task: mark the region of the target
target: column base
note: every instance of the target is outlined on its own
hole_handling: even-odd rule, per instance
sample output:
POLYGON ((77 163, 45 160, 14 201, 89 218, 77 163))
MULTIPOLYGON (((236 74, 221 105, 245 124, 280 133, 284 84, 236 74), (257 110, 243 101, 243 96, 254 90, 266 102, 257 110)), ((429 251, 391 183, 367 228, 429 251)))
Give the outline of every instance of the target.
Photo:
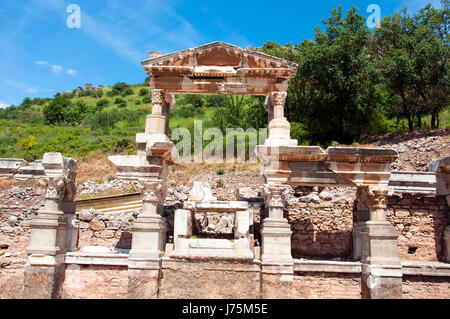
POLYGON ((262 242, 261 255, 261 261, 264 263, 289 264, 293 263, 293 260, 291 252, 291 239, 292 231, 290 230, 290 226, 286 218, 279 219, 277 218, 264 218, 261 230, 262 242))
POLYGON ((154 215, 152 216, 139 216, 133 227, 132 242, 132 247, 129 255, 131 259, 143 260, 150 259, 156 259, 162 257, 163 253, 164 253, 165 237, 166 232, 164 219, 158 215, 154 215))
POLYGON ((401 263, 398 254, 397 240, 398 236, 396 229, 388 222, 382 222, 368 221, 363 223, 361 230, 361 240, 362 244, 361 257, 361 262, 365 264, 378 265, 401 265, 401 263))
POLYGON ((290 138, 290 123, 284 118, 277 118, 272 120, 269 124, 269 136, 266 140, 265 145, 270 146, 298 146, 298 141, 290 138))

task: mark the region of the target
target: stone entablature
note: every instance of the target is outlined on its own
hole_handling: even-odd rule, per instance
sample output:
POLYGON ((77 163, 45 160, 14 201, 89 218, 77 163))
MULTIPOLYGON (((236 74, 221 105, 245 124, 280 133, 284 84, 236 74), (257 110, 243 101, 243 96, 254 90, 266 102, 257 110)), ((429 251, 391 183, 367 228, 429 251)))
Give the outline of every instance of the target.
POLYGON ((221 42, 215 42, 195 48, 185 50, 162 56, 153 54, 151 58, 142 62, 145 71, 151 77, 150 84, 154 89, 162 89, 171 93, 206 94, 241 94, 266 95, 270 92, 286 92, 288 87, 288 81, 296 75, 298 66, 294 63, 259 52, 241 48, 221 42))

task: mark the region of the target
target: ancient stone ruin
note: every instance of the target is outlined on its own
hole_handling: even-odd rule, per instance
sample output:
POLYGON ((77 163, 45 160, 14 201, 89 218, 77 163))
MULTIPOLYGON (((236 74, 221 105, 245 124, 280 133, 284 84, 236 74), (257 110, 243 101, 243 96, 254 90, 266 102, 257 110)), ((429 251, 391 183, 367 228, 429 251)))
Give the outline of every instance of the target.
MULTIPOLYGON (((435 240, 442 243, 442 259, 433 263, 423 261, 415 263, 403 262, 399 255, 397 230, 389 219, 388 208, 395 194, 414 201, 417 196, 431 195, 430 203, 450 202, 450 159, 446 158, 433 162, 428 173, 406 172, 390 172, 390 165, 399 156, 395 150, 386 148, 334 147, 323 150, 319 147, 303 147, 290 137, 290 124, 283 115, 289 80, 295 76, 298 68, 294 63, 220 42, 215 43, 162 56, 156 53, 142 63, 151 80, 153 104, 152 114, 147 116, 145 132, 136 135, 137 156, 111 156, 110 161, 116 166, 118 178, 135 182, 141 193, 141 211, 132 227, 132 241, 130 250, 114 251, 103 248, 78 250, 79 223, 74 202, 77 163, 72 159, 53 153, 45 154, 42 162, 18 171, 23 162, 4 161, 16 173, 0 170, 2 174, 34 175, 42 164, 42 182, 47 186, 45 205, 33 218, 23 288, 23 298, 58 298, 101 297, 102 281, 92 276, 90 267, 103 274, 110 274, 123 290, 120 295, 129 298, 298 298, 306 296, 333 296, 334 290, 357 291, 354 295, 342 293, 343 297, 382 298, 402 298, 406 283, 429 287, 442 282, 445 287, 435 297, 450 296, 450 226, 435 240), (219 201, 212 195, 208 184, 196 182, 182 208, 175 209, 172 228, 165 213, 164 201, 167 196, 168 165, 177 162, 177 151, 168 137, 169 113, 175 106, 173 93, 192 94, 237 94, 264 95, 269 116, 269 135, 264 145, 259 145, 255 151, 261 162, 265 184, 262 192, 254 194, 250 188, 240 190, 236 201, 219 201), (339 261, 322 258, 301 259, 293 257, 292 241, 300 240, 296 247, 305 247, 309 239, 297 232, 297 226, 290 224, 286 209, 289 194, 294 187, 329 187, 356 188, 351 251, 353 260, 339 261), (209 238, 201 224, 209 216, 201 214, 215 214, 223 232, 229 231, 229 238, 209 238), (255 207, 262 209, 257 226, 255 207)), ((323 238, 313 238, 322 244, 322 250, 340 240, 325 233, 323 238)), ((448 206, 436 204, 443 216, 448 226, 448 206)), ((332 195, 320 193, 320 197, 332 199, 332 195)))

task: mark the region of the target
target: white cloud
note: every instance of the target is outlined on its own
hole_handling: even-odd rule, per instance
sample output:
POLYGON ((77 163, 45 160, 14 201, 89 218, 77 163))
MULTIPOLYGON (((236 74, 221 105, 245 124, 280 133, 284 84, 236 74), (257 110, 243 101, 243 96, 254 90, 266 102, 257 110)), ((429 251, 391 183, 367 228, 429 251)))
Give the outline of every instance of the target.
POLYGON ((44 61, 35 61, 35 64, 40 65, 48 65, 48 62, 44 61))
POLYGON ((27 93, 36 93, 40 90, 37 88, 26 88, 24 91, 27 93))
POLYGON ((68 74, 72 76, 75 76, 77 73, 77 71, 70 68, 65 72, 68 74))
POLYGON ((9 104, 5 103, 2 101, 0 101, 0 109, 6 108, 10 106, 9 104))
POLYGON ((53 65, 51 66, 52 72, 52 73, 57 74, 61 73, 63 71, 63 67, 58 65, 53 65))

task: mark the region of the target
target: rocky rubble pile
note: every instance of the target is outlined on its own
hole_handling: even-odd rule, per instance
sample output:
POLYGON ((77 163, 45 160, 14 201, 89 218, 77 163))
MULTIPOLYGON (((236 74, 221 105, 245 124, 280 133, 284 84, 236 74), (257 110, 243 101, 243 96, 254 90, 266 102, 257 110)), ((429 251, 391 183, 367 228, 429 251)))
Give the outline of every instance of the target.
POLYGON ((445 157, 450 156, 450 136, 448 130, 440 130, 442 131, 427 132, 395 133, 375 138, 374 141, 374 146, 380 146, 393 148, 395 150, 399 153, 399 157, 391 166, 391 170, 408 171, 427 171, 429 163, 434 160, 445 157))

